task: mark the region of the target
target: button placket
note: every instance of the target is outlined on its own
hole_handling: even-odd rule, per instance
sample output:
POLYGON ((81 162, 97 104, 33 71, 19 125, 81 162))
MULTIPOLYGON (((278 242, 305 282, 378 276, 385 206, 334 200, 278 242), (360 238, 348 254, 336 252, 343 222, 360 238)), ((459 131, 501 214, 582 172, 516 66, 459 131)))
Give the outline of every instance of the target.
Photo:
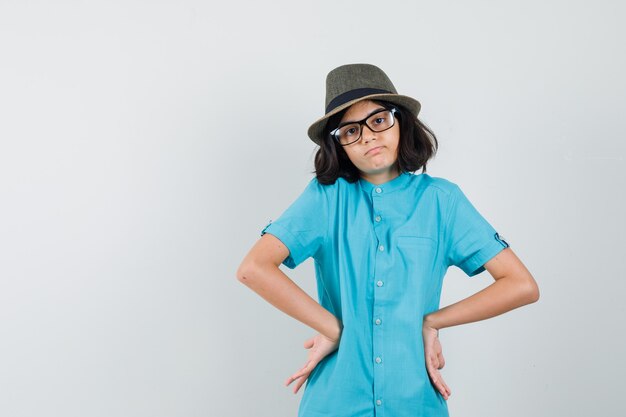
MULTIPOLYGON (((378 186, 373 188, 371 192, 374 217, 373 227, 377 240, 377 248, 375 258, 374 283, 375 287, 372 312, 375 318, 372 337, 373 347, 374 381, 373 394, 376 406, 381 407, 384 395, 384 370, 383 366, 384 344, 384 339, 382 321, 384 300, 387 298, 384 284, 386 279, 385 272, 389 263, 387 249, 383 240, 387 233, 387 227, 386 222, 382 222, 382 215, 385 211, 384 198, 384 188, 378 186)), ((384 415, 384 409, 377 410, 377 415, 381 416, 384 415)))

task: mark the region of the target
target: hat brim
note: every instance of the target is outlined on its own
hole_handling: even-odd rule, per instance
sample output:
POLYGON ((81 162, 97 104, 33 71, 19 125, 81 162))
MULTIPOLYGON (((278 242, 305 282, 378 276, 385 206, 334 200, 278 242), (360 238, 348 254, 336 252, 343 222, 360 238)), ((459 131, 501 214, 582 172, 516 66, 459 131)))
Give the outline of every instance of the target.
POLYGON ((347 102, 335 108, 313 123, 308 129, 307 133, 310 139, 318 145, 321 145, 323 138, 323 131, 329 118, 354 104, 360 101, 370 99, 378 99, 390 102, 391 103, 403 106, 410 110, 416 118, 417 117, 421 108, 420 102, 408 96, 389 93, 381 93, 364 96, 347 102))

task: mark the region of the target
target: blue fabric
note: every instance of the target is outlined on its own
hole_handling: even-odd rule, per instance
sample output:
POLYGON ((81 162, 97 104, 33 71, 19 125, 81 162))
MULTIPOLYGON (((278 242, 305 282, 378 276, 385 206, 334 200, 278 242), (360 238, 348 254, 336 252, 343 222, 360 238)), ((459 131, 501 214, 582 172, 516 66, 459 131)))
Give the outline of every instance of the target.
POLYGON ((333 185, 322 185, 314 177, 300 195, 276 220, 268 222, 260 234, 271 233, 283 242, 291 253, 282 263, 292 270, 311 256, 314 261, 319 303, 343 322, 343 331, 338 350, 325 357, 309 375, 299 407, 298 417, 448 417, 447 403, 431 382, 426 369, 422 336, 423 315, 438 310, 443 279, 449 265, 455 265, 471 277, 485 270, 484 264, 509 245, 473 206, 457 185, 443 178, 406 172, 379 186, 362 179, 352 184, 340 177, 333 185))

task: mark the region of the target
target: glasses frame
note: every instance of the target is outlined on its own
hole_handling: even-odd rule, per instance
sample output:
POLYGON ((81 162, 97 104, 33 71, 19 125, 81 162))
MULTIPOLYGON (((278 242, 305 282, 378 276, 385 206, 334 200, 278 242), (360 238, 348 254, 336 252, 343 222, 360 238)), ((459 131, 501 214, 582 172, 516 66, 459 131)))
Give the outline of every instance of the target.
POLYGON ((335 140, 336 143, 342 146, 348 146, 359 141, 361 139, 363 132, 363 125, 365 125, 373 132, 382 132, 387 130, 395 126, 396 120, 395 114, 399 111, 396 107, 391 107, 382 109, 371 114, 359 121, 347 122, 342 123, 336 128, 330 132, 331 137, 335 140), (358 138, 351 142, 346 144, 342 144, 339 140, 337 134, 338 130, 344 126, 353 124, 359 124, 360 133, 358 138), (377 114, 384 112, 385 111, 391 111, 392 123, 389 127, 381 130, 377 130, 373 129, 370 125, 366 123, 368 119, 377 114))

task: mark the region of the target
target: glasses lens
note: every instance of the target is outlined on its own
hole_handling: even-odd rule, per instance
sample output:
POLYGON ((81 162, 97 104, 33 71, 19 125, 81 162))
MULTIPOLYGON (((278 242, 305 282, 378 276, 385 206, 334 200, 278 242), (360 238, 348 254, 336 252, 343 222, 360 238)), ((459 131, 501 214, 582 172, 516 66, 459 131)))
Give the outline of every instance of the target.
POLYGON ((394 122, 394 118, 392 112, 389 110, 384 110, 374 114, 369 118, 368 118, 366 123, 371 130, 378 132, 388 129, 393 126, 394 122))
POLYGON ((356 123, 352 124, 346 125, 337 130, 336 135, 339 141, 343 145, 345 145, 355 141, 359 138, 360 134, 360 125, 356 123))

